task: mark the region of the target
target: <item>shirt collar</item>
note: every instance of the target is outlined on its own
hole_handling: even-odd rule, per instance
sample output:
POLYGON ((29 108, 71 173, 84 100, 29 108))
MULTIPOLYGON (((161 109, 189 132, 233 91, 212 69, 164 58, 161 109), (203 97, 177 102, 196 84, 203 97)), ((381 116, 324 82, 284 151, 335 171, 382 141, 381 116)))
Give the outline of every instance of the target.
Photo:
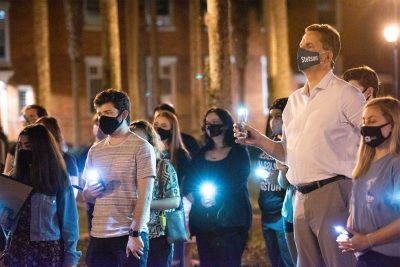
MULTIPOLYGON (((327 88, 330 81, 334 76, 333 71, 334 70, 330 70, 320 81, 315 87, 315 90, 313 90, 312 90, 313 92, 316 91, 322 90, 327 88), (318 90, 316 90, 316 89, 320 89, 318 90)), ((308 82, 306 82, 306 83, 301 90, 301 94, 308 96, 308 82)))

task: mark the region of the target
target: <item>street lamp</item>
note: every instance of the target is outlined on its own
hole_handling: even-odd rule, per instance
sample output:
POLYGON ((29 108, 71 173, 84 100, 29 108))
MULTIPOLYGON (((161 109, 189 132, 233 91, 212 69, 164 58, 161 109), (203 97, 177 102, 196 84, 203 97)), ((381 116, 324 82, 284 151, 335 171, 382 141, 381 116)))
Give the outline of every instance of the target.
POLYGON ((384 30, 384 34, 386 41, 393 44, 393 52, 394 72, 394 83, 395 95, 398 99, 399 98, 398 77, 398 53, 397 42, 400 32, 398 25, 388 25, 384 30))

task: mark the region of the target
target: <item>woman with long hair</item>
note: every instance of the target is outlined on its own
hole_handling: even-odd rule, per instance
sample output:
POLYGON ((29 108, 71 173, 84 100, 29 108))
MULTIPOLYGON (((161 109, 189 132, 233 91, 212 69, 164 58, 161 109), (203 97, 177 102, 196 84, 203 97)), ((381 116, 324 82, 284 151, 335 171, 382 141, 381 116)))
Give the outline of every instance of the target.
MULTIPOLYGON (((64 140, 57 120, 53 117, 48 116, 44 116, 40 118, 35 122, 44 125, 49 131, 53 136, 55 140, 58 145, 61 152, 66 165, 67 171, 68 172, 71 184, 79 186, 79 176, 77 163, 76 158, 67 152, 63 152, 64 140)), ((77 189, 74 188, 75 198, 77 194, 77 189)))
MULTIPOLYGON (((179 123, 177 117, 173 113, 164 110, 159 112, 154 119, 153 125, 160 137, 166 149, 165 150, 166 158, 169 158, 175 169, 177 173, 179 188, 182 188, 182 183, 186 176, 189 168, 190 162, 190 155, 188 151, 182 141, 180 128, 179 123)), ((179 265, 177 266, 183 267, 185 259, 184 254, 184 242, 175 242, 174 247, 174 265, 179 265)), ((179 208, 183 208, 183 203, 182 201, 179 208)))
POLYGON ((33 187, 33 192, 23 206, 13 228, 12 240, 8 255, 5 260, 6 266, 77 266, 81 253, 76 251, 76 247, 79 237, 78 214, 73 190, 70 184, 64 161, 54 138, 44 125, 34 124, 24 128, 18 137, 18 147, 16 165, 13 177, 33 187))
POLYGON ((140 120, 131 123, 130 128, 133 132, 149 142, 153 146, 156 153, 157 161, 157 174, 155 178, 150 212, 150 220, 148 224, 149 232, 149 254, 147 264, 148 267, 168 267, 172 265, 173 248, 173 244, 169 244, 167 239, 165 230, 168 225, 165 225, 165 213, 172 209, 178 208, 180 203, 180 196, 177 176, 174 168, 168 159, 163 158, 164 146, 159 136, 150 123, 146 121, 140 120))
POLYGON ((380 97, 367 102, 363 111, 363 124, 361 130, 362 138, 358 152, 356 164, 352 174, 354 179, 350 207, 350 214, 347 227, 348 235, 343 238, 338 238, 339 246, 344 252, 353 252, 357 255, 357 267, 382 266, 388 267, 400 266, 400 200, 399 196, 400 188, 400 102, 392 97, 380 97))
POLYGON ((184 183, 184 193, 193 202, 189 217, 190 234, 196 237, 197 245, 201 266, 228 266, 233 267, 240 266, 242 254, 244 250, 252 217, 252 213, 247 186, 248 178, 250 171, 250 164, 248 152, 243 146, 236 144, 233 135, 233 118, 227 110, 220 108, 211 108, 204 116, 202 129, 205 137, 205 145, 193 159, 191 168, 184 183))
POLYGON ((175 169, 177 172, 180 187, 182 185, 182 181, 186 174, 190 159, 190 155, 188 151, 184 145, 181 138, 181 133, 179 123, 177 117, 172 113, 168 111, 162 111, 157 114, 154 120, 153 125, 160 137, 164 145, 169 156, 168 156, 175 169))

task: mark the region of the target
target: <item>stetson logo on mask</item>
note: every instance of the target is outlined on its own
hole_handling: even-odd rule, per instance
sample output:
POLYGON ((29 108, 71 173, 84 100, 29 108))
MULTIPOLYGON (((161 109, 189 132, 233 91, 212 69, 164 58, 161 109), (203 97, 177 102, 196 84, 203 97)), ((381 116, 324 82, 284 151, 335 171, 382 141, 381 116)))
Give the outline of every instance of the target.
MULTIPOLYGON (((302 48, 299 48, 297 54, 297 64, 300 71, 302 71, 309 68, 309 67, 320 64, 320 54, 319 52, 310 51, 302 48)), ((321 53, 321 54, 327 52, 329 51, 325 51, 321 53)))

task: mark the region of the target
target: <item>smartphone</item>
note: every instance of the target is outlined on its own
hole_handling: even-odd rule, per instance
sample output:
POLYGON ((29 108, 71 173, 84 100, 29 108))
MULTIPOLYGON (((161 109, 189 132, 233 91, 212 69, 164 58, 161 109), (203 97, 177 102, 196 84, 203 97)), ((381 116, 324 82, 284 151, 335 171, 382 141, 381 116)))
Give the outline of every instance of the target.
POLYGON ((238 109, 237 120, 237 126, 239 131, 239 135, 238 139, 245 139, 248 137, 248 133, 245 127, 247 127, 246 126, 248 122, 248 109, 244 107, 242 107, 238 109))

